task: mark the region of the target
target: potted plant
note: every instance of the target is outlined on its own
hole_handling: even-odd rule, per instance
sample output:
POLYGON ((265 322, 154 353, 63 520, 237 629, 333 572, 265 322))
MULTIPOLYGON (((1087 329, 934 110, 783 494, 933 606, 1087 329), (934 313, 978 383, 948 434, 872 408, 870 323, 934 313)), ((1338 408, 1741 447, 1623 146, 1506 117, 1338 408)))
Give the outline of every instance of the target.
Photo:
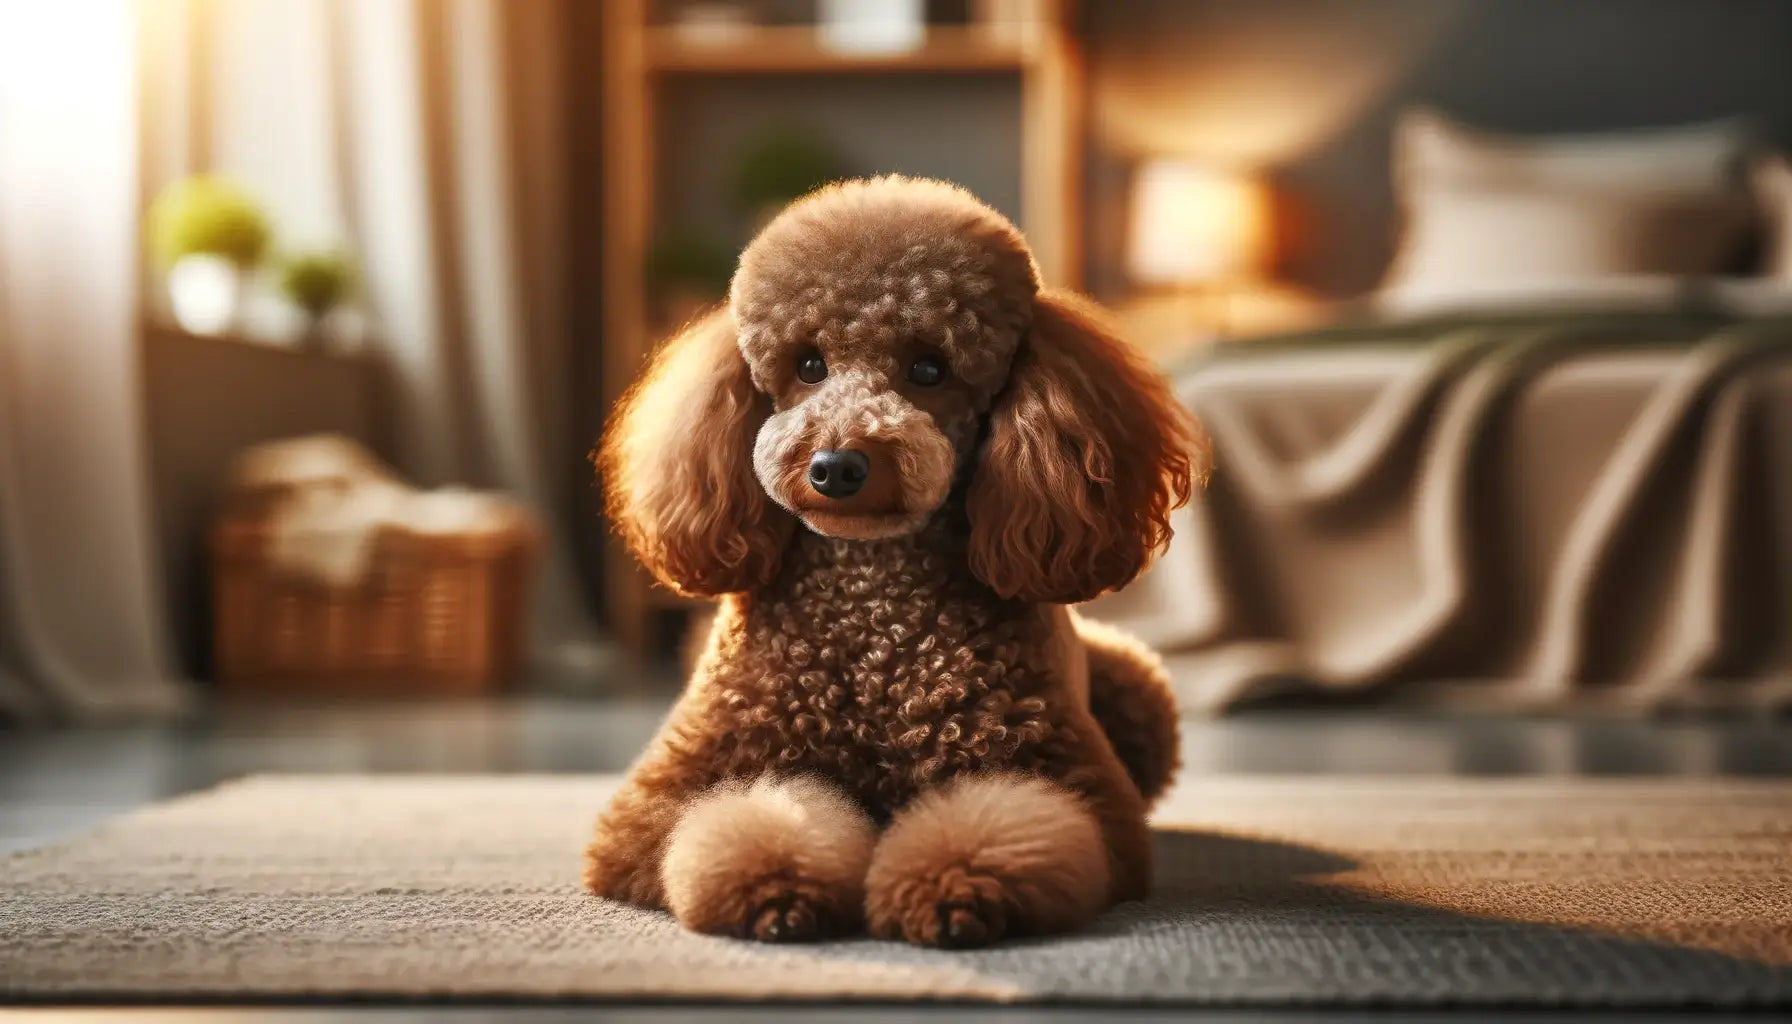
POLYGON ((692 229, 674 229, 660 236, 649 250, 646 269, 654 317, 662 327, 671 327, 685 323, 726 296, 734 262, 727 249, 692 229))
POLYGON ((304 313, 307 319, 306 337, 313 346, 320 347, 323 335, 323 325, 330 313, 344 302, 353 287, 355 277, 353 265, 345 255, 332 251, 312 251, 293 254, 283 260, 279 269, 279 289, 287 300, 304 313))
POLYGON ((164 191, 150 207, 148 225, 153 255, 166 273, 172 310, 179 325, 196 334, 218 334, 232 327, 241 308, 246 273, 260 262, 269 242, 270 227, 261 209, 242 189, 225 179, 202 175, 179 181, 164 191))
POLYGON ((746 148, 733 174, 732 191, 739 208, 750 216, 756 226, 762 226, 792 201, 830 182, 846 176, 843 163, 834 149, 821 139, 807 132, 793 128, 782 128, 766 133, 746 148))

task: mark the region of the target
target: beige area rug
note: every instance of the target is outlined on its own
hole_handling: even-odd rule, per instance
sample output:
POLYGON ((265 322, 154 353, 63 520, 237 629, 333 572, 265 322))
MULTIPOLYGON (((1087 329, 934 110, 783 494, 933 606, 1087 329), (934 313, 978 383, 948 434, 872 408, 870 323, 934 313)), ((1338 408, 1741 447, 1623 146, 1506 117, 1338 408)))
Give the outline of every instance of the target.
POLYGON ((602 901, 579 890, 579 852, 612 777, 257 777, 131 814, 69 843, 0 860, 0 995, 15 1000, 137 1000, 717 998, 1147 1001, 1196 1003, 1569 1004, 1792 1004, 1792 784, 1708 781, 1467 780, 1206 777, 1183 783, 1160 812, 1159 882, 1153 899, 1115 908, 1083 934, 958 954, 862 940, 807 947, 771 947, 683 933, 668 917, 602 901))

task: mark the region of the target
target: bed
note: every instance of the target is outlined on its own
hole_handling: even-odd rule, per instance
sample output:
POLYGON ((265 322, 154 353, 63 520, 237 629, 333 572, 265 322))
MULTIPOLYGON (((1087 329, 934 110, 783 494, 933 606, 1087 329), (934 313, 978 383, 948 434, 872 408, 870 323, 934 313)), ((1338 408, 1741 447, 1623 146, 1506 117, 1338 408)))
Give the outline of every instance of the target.
MULTIPOLYGON (((1468 198, 1478 212, 1458 216, 1407 197, 1407 245, 1373 311, 1337 328, 1225 346, 1176 372, 1175 386, 1213 436, 1216 468, 1208 487, 1177 515, 1167 555, 1132 587, 1094 603, 1087 612, 1131 628, 1163 651, 1185 708, 1204 712, 1294 694, 1482 708, 1639 712, 1675 709, 1777 709, 1792 704, 1792 284, 1691 275, 1720 257, 1736 206, 1722 173, 1736 158, 1736 134, 1726 125, 1649 135, 1627 161, 1584 139, 1536 152, 1517 142, 1469 135, 1433 120, 1404 126, 1397 168, 1405 192, 1468 198), (1631 230, 1649 214, 1604 209, 1597 224, 1564 227, 1568 241, 1530 242, 1539 256, 1514 255, 1512 236, 1443 230, 1433 220, 1491 222, 1538 199, 1575 209, 1588 183, 1637 174, 1638 165, 1678 177, 1627 183, 1707 247, 1697 267, 1672 265, 1689 251, 1678 243, 1578 244, 1575 232, 1631 230), (1618 254, 1635 265, 1585 267, 1618 254)), ((1601 185, 1600 203, 1625 191, 1601 185)))
POLYGON ((1095 603, 1089 614, 1126 624, 1164 652, 1186 708, 1210 711, 1295 689, 1481 707, 1638 711, 1668 708, 1774 708, 1792 699, 1792 318, 1627 311, 1435 317, 1363 324, 1228 348, 1176 374, 1178 392, 1212 434, 1217 466, 1208 487, 1178 515, 1167 555, 1131 588, 1095 603))

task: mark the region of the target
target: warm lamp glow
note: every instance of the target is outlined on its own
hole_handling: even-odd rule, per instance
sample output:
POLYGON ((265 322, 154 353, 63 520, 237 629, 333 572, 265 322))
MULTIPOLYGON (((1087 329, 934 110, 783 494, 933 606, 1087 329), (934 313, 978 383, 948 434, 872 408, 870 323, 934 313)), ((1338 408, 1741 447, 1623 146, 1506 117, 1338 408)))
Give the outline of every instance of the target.
POLYGON ((1132 277, 1139 283, 1151 285, 1207 283, 1250 275, 1261 264, 1270 241, 1269 203, 1262 187, 1251 178, 1184 161, 1158 160, 1142 166, 1134 187, 1128 264, 1132 277))

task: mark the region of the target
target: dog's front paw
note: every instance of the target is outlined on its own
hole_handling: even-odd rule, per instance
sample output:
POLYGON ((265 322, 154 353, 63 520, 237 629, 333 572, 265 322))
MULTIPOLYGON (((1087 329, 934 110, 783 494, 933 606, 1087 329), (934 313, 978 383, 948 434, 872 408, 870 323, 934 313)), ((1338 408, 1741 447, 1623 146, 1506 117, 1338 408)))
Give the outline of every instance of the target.
POLYGON ((861 926, 861 909, 831 887, 802 879, 766 878, 736 894, 718 892, 715 904, 692 914, 693 919, 714 925, 700 930, 771 943, 815 942, 853 933, 861 926))
POLYGON ((1008 933, 1008 894, 1002 879, 956 864, 940 874, 925 874, 887 869, 879 872, 877 881, 870 886, 867 911, 869 931, 876 937, 945 948, 972 948, 996 943, 1008 933))
POLYGON ((1011 935, 1063 932, 1082 926, 1107 905, 1109 876, 1107 855, 1097 823, 1078 799, 1048 781, 1022 776, 1002 775, 962 779, 941 790, 923 794, 898 815, 875 850, 867 878, 866 920, 873 935, 932 946, 966 948, 988 945, 1011 935))
POLYGON ((661 868, 668 906, 682 924, 695 931, 773 942, 813 941, 852 933, 861 926, 865 875, 876 833, 868 816, 840 792, 816 779, 797 778, 720 786, 690 803, 672 834, 661 868))

